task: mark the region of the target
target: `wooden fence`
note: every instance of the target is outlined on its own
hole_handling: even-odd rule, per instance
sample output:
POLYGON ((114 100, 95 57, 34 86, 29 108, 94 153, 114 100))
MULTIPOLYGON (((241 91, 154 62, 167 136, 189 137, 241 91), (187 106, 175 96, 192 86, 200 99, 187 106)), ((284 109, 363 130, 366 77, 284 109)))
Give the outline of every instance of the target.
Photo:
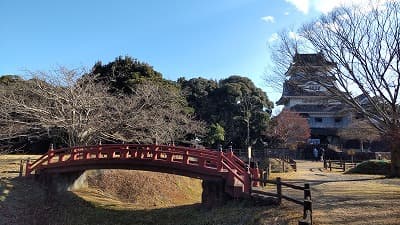
POLYGON ((329 169, 331 171, 334 169, 339 170, 344 172, 349 169, 356 167, 361 161, 354 161, 336 160, 324 160, 324 167, 325 169, 329 169))
POLYGON ((278 158, 282 163, 282 172, 285 172, 285 164, 290 165, 292 167, 295 172, 297 172, 297 165, 296 161, 295 161, 291 158, 288 156, 283 156, 278 158))
MULTIPOLYGON (((285 167, 285 165, 288 165, 292 167, 294 171, 297 171, 297 166, 296 162, 293 158, 293 154, 289 154, 287 153, 291 151, 294 152, 292 150, 282 149, 254 149, 252 153, 253 159, 255 158, 259 162, 265 159, 270 158, 275 158, 279 160, 282 167, 282 172, 286 172, 285 167), (278 152, 281 151, 283 152, 278 152)), ((232 149, 235 155, 239 156, 242 159, 246 161, 248 155, 247 151, 245 151, 241 149, 232 149)), ((269 170, 268 173, 270 172, 269 170)))
POLYGON ((312 206, 311 193, 310 184, 306 183, 305 182, 304 186, 300 186, 288 183, 282 181, 279 176, 275 181, 264 179, 254 179, 251 181, 261 182, 262 186, 266 186, 267 183, 276 185, 276 193, 269 192, 265 191, 255 190, 250 191, 255 194, 270 196, 275 197, 279 205, 282 201, 284 199, 303 206, 303 218, 299 221, 298 225, 312 225, 312 206), (304 200, 299 200, 286 195, 282 194, 282 186, 283 186, 297 190, 302 190, 304 193, 304 200))

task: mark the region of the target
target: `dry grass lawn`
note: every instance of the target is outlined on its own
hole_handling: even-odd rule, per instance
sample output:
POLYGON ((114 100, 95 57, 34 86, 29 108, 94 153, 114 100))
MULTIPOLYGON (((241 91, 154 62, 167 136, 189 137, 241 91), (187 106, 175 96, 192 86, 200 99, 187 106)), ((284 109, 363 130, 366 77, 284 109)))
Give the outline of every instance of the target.
MULTIPOLYGON (((368 175, 344 174, 340 172, 330 172, 322 169, 322 163, 316 162, 304 162, 298 163, 299 171, 285 174, 273 174, 273 177, 282 177, 282 179, 293 183, 299 183, 310 182, 312 190, 314 224, 352 224, 356 225, 367 224, 400 224, 400 178, 388 179, 380 175, 368 175)), ((284 190, 291 196, 299 196, 301 199, 301 193, 290 190, 284 190)))

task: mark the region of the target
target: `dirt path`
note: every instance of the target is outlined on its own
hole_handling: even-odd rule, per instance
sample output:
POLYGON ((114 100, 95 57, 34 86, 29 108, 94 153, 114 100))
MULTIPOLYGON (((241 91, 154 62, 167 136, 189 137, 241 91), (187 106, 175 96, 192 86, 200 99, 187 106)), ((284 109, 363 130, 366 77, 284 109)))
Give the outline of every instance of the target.
MULTIPOLYGON (((286 181, 292 183, 311 183, 313 206, 314 224, 400 224, 400 179, 387 179, 382 176, 374 175, 356 175, 344 174, 340 172, 330 172, 323 169, 322 162, 297 161, 298 172, 274 175, 279 176, 286 181)), ((282 191, 290 196, 296 196, 301 198, 302 194, 297 191, 286 189, 282 191)))

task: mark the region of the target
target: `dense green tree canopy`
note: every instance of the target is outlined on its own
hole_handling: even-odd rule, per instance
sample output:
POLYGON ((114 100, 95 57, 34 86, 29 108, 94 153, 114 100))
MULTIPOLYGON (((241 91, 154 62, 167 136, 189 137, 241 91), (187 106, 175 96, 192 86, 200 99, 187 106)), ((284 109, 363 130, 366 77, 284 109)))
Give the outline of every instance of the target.
POLYGON ((140 61, 134 58, 127 56, 124 57, 120 56, 113 61, 105 65, 102 64, 102 62, 97 62, 94 66, 92 70, 92 74, 97 77, 95 78, 99 81, 109 86, 111 92, 121 92, 126 94, 130 94, 134 92, 135 85, 148 81, 155 82, 163 82, 162 74, 154 70, 153 67, 146 63, 140 61))
POLYGON ((209 106, 211 102, 210 103, 209 95, 217 89, 218 83, 215 81, 199 77, 200 78, 194 78, 189 80, 185 80, 185 78, 179 78, 177 82, 181 85, 182 91, 185 96, 189 106, 195 109, 197 118, 200 120, 204 120, 211 123, 210 116, 209 114, 210 110, 209 106))
POLYGON ((190 106, 194 108, 197 116, 209 124, 220 124, 225 130, 225 141, 234 143, 234 147, 243 147, 248 144, 251 144, 261 137, 262 131, 266 129, 269 120, 270 110, 274 105, 270 102, 265 92, 255 86, 251 80, 245 77, 237 76, 232 76, 218 82, 201 78, 194 78, 187 81, 182 78, 177 81, 181 86, 190 106), (247 127, 249 127, 249 136, 250 140, 247 140, 247 127))
POLYGON ((222 143, 225 139, 225 131, 223 127, 217 123, 216 124, 212 124, 209 128, 206 139, 206 143, 211 146, 216 147, 215 144, 222 144, 222 143))

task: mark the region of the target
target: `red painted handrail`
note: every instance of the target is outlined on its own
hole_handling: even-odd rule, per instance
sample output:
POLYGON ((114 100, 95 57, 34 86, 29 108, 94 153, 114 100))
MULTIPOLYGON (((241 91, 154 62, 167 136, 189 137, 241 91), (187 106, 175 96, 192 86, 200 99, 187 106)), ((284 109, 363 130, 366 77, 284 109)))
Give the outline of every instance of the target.
POLYGON ((104 162, 104 160, 141 160, 156 163, 161 162, 177 166, 183 170, 195 167, 198 171, 206 172, 211 176, 217 176, 224 177, 228 180, 239 180, 243 185, 243 193, 249 194, 250 186, 250 176, 245 167, 245 163, 231 152, 226 153, 204 149, 198 149, 174 146, 147 144, 149 145, 129 144, 113 144, 109 145, 82 146, 52 150, 52 149, 35 161, 26 165, 26 175, 30 175, 34 173, 38 173, 42 170, 54 168, 64 168, 78 164, 82 165, 89 164, 95 164, 98 162, 104 162))

